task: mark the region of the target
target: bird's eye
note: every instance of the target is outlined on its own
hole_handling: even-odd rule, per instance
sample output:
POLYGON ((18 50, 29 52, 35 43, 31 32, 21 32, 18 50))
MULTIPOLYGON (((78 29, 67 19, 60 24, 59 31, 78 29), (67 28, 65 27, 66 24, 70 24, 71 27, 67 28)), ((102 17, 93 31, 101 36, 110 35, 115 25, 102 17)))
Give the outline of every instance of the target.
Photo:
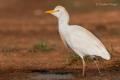
POLYGON ((56 12, 59 12, 61 10, 56 10, 56 12))

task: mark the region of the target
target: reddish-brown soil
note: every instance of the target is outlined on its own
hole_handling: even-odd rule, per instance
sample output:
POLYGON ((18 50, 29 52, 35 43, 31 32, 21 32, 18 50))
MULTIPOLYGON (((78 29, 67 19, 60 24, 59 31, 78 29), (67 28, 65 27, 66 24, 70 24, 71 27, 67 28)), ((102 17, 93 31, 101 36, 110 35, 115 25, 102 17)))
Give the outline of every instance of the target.
MULTIPOLYGON (((12 48, 17 48, 21 49, 20 51, 7 52, 1 51, 0 56, 0 70, 3 72, 7 72, 26 71, 43 71, 41 70, 50 71, 59 71, 76 72, 80 72, 81 74, 82 66, 81 60, 74 61, 74 63, 69 64, 71 61, 71 56, 69 52, 65 47, 61 40, 57 31, 57 20, 53 17, 49 15, 45 14, 45 18, 35 19, 19 19, 21 20, 15 19, 4 19, 0 21, 0 44, 1 49, 14 47, 12 48), (54 50, 45 52, 44 51, 34 52, 30 52, 26 50, 30 49, 37 43, 42 40, 47 41, 49 46, 54 48, 54 50), (23 51, 21 48, 27 48, 23 51)), ((117 71, 114 72, 114 69, 119 68, 120 64, 120 58, 119 60, 120 54, 119 56, 120 50, 120 41, 120 33, 116 31, 120 30, 119 26, 119 22, 120 20, 117 18, 120 13, 116 11, 117 12, 105 12, 107 13, 101 12, 97 12, 85 14, 73 14, 71 20, 71 24, 80 24, 91 31, 101 39, 110 52, 111 56, 112 54, 112 59, 108 61, 102 60, 99 61, 100 67, 104 73, 106 70, 105 75, 103 79, 106 80, 106 78, 113 70, 113 74, 115 74, 119 75, 117 71), (116 32, 112 33, 113 29, 116 32), (103 17, 99 17, 99 15, 101 16, 103 17)), ((88 77, 92 76, 91 79, 92 80, 94 76, 94 74, 97 74, 97 70, 93 63, 88 61, 87 62, 87 75, 88 77), (93 70, 94 68, 94 71, 90 71, 93 70)), ((99 79, 100 75, 95 76, 95 77, 99 79)), ((76 77, 79 78, 79 76, 76 77)))
MULTIPOLYGON (((92 62, 93 61, 88 61, 86 62, 87 66, 87 77, 83 77, 81 76, 82 70, 82 63, 80 59, 78 59, 72 63, 71 64, 72 58, 74 56, 71 56, 70 51, 65 47, 60 38, 57 29, 58 28, 57 23, 57 19, 54 17, 50 15, 46 14, 44 14, 43 10, 38 11, 33 9, 33 13, 28 10, 27 12, 28 13, 24 12, 26 14, 13 15, 8 15, 7 13, 3 16, 2 17, 3 13, 1 13, 0 25, 0 71, 0 80, 18 80, 22 78, 18 78, 22 76, 23 76, 22 80, 27 80, 25 79, 33 80, 31 79, 26 77, 25 75, 31 76, 31 73, 23 73, 24 71, 27 72, 33 72, 37 71, 37 72, 41 71, 60 72, 69 72, 75 74, 74 79, 77 80, 85 80, 83 79, 90 80, 118 80, 120 79, 119 75, 120 71, 120 41, 120 21, 119 14, 120 16, 120 11, 116 10, 106 11, 96 11, 85 13, 87 12, 81 13, 79 12, 71 13, 71 19, 70 24, 77 24, 82 26, 86 28, 95 34, 104 44, 109 51, 112 57, 111 60, 107 61, 105 60, 101 60, 98 62, 100 66, 100 68, 103 73, 102 75, 99 75, 95 66, 92 62), (53 50, 49 51, 36 51, 31 52, 32 49, 35 44, 40 42, 41 41, 46 41, 48 42, 48 46, 54 48, 53 50), (19 49, 19 51, 7 51, 5 50, 10 48, 16 49, 19 49), (40 14, 36 13, 40 11, 40 14), (21 74, 25 74, 24 76, 21 74), (25 15, 28 14, 27 16, 25 15), (19 17, 22 16, 24 17, 19 17)), ((5 8, 3 12, 7 12, 8 9, 8 8, 5 8)), ((21 8, 20 6, 20 12, 18 9, 17 13, 21 12, 21 8)), ((15 10, 13 8, 9 8, 12 10, 12 9, 15 10)), ((42 9, 42 4, 41 7, 42 9)), ((12 13, 15 11, 11 12, 12 13)), ((39 79, 34 79, 37 80, 39 79)))

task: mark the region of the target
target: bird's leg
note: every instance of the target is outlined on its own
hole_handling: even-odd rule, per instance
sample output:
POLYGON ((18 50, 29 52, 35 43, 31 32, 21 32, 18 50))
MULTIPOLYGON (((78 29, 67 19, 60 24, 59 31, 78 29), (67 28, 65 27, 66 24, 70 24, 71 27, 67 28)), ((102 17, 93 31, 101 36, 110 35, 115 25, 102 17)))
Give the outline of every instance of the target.
POLYGON ((93 58, 93 60, 98 70, 99 74, 101 74, 101 72, 98 64, 97 63, 97 59, 95 58, 93 58))
POLYGON ((86 67, 84 58, 82 57, 83 68, 83 72, 82 73, 84 77, 85 75, 85 67, 86 67))

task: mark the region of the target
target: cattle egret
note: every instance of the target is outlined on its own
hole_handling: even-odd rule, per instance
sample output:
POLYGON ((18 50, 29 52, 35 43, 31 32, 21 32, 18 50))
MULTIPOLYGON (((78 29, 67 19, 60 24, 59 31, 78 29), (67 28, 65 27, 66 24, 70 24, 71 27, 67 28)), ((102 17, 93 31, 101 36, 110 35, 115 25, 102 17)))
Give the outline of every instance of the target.
MULTIPOLYGON (((106 60, 110 60, 111 57, 109 53, 105 47, 100 40, 91 33, 91 32, 84 28, 80 26, 76 25, 69 25, 69 15, 65 8, 61 6, 56 6, 54 10, 51 10, 44 12, 47 13, 51 14, 57 17, 58 18, 59 32, 62 39, 65 45, 70 47, 73 51, 81 57, 83 65, 83 77, 85 73, 85 65, 86 67, 84 57, 87 56, 93 57, 92 58, 96 56, 100 56, 102 58, 106 60)), ((98 66, 97 65, 96 63, 96 65, 98 69, 99 70, 98 66)))

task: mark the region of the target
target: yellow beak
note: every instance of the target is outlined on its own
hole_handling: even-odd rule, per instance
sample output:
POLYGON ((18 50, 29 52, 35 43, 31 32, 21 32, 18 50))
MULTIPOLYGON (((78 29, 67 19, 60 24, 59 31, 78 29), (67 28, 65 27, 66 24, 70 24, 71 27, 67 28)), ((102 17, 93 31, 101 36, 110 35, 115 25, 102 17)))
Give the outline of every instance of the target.
POLYGON ((56 10, 49 10, 44 12, 47 13, 51 14, 57 12, 56 10))

